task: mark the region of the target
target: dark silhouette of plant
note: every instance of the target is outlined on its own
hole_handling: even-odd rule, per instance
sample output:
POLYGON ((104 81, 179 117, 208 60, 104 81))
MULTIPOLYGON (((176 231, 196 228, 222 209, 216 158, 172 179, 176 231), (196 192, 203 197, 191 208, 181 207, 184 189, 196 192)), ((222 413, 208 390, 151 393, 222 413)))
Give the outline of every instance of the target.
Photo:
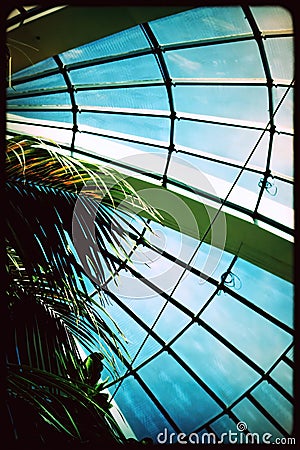
POLYGON ((109 168, 94 165, 65 156, 54 143, 29 136, 18 135, 7 140, 6 169, 6 191, 7 205, 5 242, 7 251, 7 278, 8 318, 6 356, 8 370, 6 403, 10 426, 11 443, 17 442, 23 445, 35 443, 43 444, 70 443, 125 443, 125 438, 110 412, 107 394, 103 393, 103 383, 95 384, 100 375, 102 367, 94 365, 93 370, 98 370, 98 377, 87 362, 83 362, 78 351, 76 339, 88 353, 101 352, 102 362, 113 377, 117 375, 114 353, 121 358, 126 352, 126 341, 118 327, 105 311, 106 293, 104 288, 106 272, 114 276, 119 269, 115 259, 110 258, 111 251, 121 259, 129 256, 127 243, 132 246, 129 233, 136 231, 128 219, 136 214, 136 208, 142 209, 151 217, 157 217, 156 212, 144 202, 125 180, 115 171, 109 168), (93 258, 87 254, 85 261, 81 261, 71 240, 75 220, 82 233, 82 238, 96 250, 93 258), (98 291, 98 303, 90 296, 87 285, 98 291), (92 233, 86 219, 92 215, 95 228, 92 233), (74 217, 74 207, 79 200, 83 206, 74 217), (87 271, 87 261, 94 270, 87 271))

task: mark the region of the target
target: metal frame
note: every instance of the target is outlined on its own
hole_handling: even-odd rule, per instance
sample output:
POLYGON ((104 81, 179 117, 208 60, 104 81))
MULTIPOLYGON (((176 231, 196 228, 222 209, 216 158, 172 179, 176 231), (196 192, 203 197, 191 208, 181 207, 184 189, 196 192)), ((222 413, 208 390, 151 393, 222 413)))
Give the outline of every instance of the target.
MULTIPOLYGON (((149 24, 145 23, 140 26, 149 43, 149 47, 134 51, 65 65, 57 54, 53 57, 57 67, 44 72, 12 80, 15 86, 59 73, 63 75, 66 86, 42 90, 36 90, 9 94, 8 99, 17 99, 68 92, 70 97, 70 107, 45 105, 37 106, 24 105, 8 106, 9 111, 67 111, 73 114, 73 129, 65 127, 72 132, 71 148, 66 146, 61 147, 84 156, 89 156, 101 161, 112 163, 108 158, 92 154, 87 151, 76 148, 76 134, 78 130, 78 114, 82 112, 118 114, 137 116, 170 118, 169 145, 157 145, 144 138, 132 138, 120 133, 116 137, 109 133, 96 132, 92 134, 134 143, 160 147, 168 151, 164 174, 155 174, 136 168, 129 167, 133 172, 148 176, 162 183, 163 187, 172 186, 183 187, 187 191, 195 193, 211 200, 220 205, 218 212, 224 205, 243 213, 254 219, 259 219, 293 236, 295 231, 257 212, 270 174, 270 164, 274 135, 278 133, 293 136, 292 132, 275 129, 274 118, 278 108, 274 109, 272 93, 275 86, 287 87, 286 94, 293 86, 293 82, 289 85, 281 81, 276 82, 272 78, 264 46, 264 40, 279 37, 289 37, 293 35, 291 29, 280 32, 261 32, 249 7, 245 5, 242 9, 252 29, 252 33, 180 43, 160 45, 157 40, 149 24), (171 79, 164 56, 167 51, 254 40, 257 44, 265 74, 265 80, 237 80, 171 79), (266 86, 268 91, 269 113, 269 122, 265 128, 252 124, 241 124, 234 121, 214 120, 189 114, 176 112, 173 96, 173 87, 182 85, 253 86, 266 86), (269 145, 265 170, 248 166, 247 161, 244 165, 212 155, 196 154, 180 146, 175 146, 174 137, 175 121, 180 120, 258 130, 269 133, 269 145), (168 177, 168 168, 174 151, 187 154, 240 169, 239 176, 245 171, 264 175, 254 212, 228 201, 231 190, 223 200, 179 182, 168 177), (88 106, 80 107, 76 101, 76 93, 80 91, 89 91, 105 89, 138 88, 145 87, 165 86, 169 105, 169 114, 147 110, 132 110, 124 108, 107 109, 88 106), (139 57, 146 55, 154 55, 162 76, 162 80, 139 81, 82 85, 72 85, 71 71, 112 62, 139 57)), ((286 324, 279 320, 233 290, 226 285, 226 277, 231 271, 238 256, 233 258, 220 282, 202 273, 188 262, 180 261, 167 252, 150 245, 139 237, 135 245, 145 245, 181 267, 186 271, 205 279, 215 287, 214 292, 196 315, 173 298, 174 288, 171 295, 164 292, 125 262, 119 260, 114 255, 110 255, 119 265, 120 269, 126 267, 131 273, 165 300, 164 306, 151 327, 144 323, 129 307, 107 288, 107 293, 147 334, 135 356, 132 364, 124 360, 127 372, 116 380, 106 385, 108 388, 117 385, 114 395, 127 377, 133 376, 171 426, 177 432, 181 431, 173 419, 146 384, 138 372, 143 367, 165 351, 175 360, 222 409, 222 412, 197 428, 194 432, 206 430, 213 432, 213 423, 226 414, 237 424, 240 421, 232 409, 246 397, 282 435, 287 436, 287 432, 256 399, 252 392, 263 380, 269 383, 292 404, 294 399, 283 387, 272 378, 271 373, 282 360, 292 368, 294 365, 287 355, 293 345, 292 342, 270 369, 265 371, 234 345, 217 332, 200 317, 205 308, 214 300, 220 291, 224 291, 234 299, 272 323, 293 337, 294 331, 286 324), (235 401, 228 405, 177 355, 172 346, 193 323, 202 327, 250 367, 259 375, 259 379, 235 401), (167 343, 157 335, 153 329, 166 306, 169 302, 190 318, 190 322, 167 343), (149 335, 162 347, 158 351, 134 368, 133 364, 149 335)), ((282 175, 275 176, 281 181, 292 185, 292 180, 282 175)), ((117 167, 129 169, 126 165, 118 161, 113 163, 117 167)), ((19 21, 18 17, 10 20, 9 25, 19 21)), ((35 14, 41 8, 34 8, 30 13, 35 14)), ((198 250, 204 239, 202 238, 196 250, 198 250)), ((56 128, 50 124, 45 126, 56 128)), ((232 187, 237 183, 238 177, 232 187)))

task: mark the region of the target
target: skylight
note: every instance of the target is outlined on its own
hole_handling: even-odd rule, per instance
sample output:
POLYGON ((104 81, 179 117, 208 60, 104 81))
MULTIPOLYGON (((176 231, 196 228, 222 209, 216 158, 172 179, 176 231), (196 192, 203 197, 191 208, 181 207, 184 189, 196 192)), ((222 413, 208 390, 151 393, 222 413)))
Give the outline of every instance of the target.
POLYGON ((68 51, 16 73, 7 92, 7 129, 9 133, 27 133, 50 138, 57 142, 64 153, 115 167, 144 190, 165 189, 170 197, 163 203, 163 194, 153 190, 151 201, 159 195, 158 208, 165 211, 165 224, 152 223, 156 236, 145 235, 153 244, 133 246, 133 263, 118 272, 117 283, 109 280, 108 287, 112 303, 106 307, 129 340, 128 351, 131 359, 118 360, 120 379, 107 381, 107 388, 137 437, 149 436, 157 443, 159 433, 190 434, 214 433, 218 437, 230 430, 236 432, 238 423, 244 422, 251 433, 271 433, 274 439, 292 433, 292 379, 293 315, 292 244, 294 232, 293 197, 293 96, 294 80, 293 27, 289 12, 281 7, 232 7, 200 7, 147 23, 68 51), (226 223, 224 236, 215 241, 207 239, 203 210, 214 221, 219 214, 226 223), (186 198, 193 218, 183 224, 182 215, 169 205, 186 198), (287 265, 277 262, 284 255, 287 265))

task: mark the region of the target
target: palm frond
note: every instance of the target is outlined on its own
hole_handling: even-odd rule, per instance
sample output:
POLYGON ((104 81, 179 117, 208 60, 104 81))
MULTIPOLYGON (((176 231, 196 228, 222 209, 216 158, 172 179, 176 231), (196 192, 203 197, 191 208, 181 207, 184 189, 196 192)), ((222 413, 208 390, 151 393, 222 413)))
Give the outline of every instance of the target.
POLYGON ((94 437, 107 434, 117 440, 123 439, 118 428, 105 408, 99 408, 98 402, 105 404, 101 395, 87 389, 77 346, 77 341, 89 353, 100 350, 105 357, 104 365, 113 377, 117 375, 116 353, 120 359, 129 357, 126 348, 126 338, 105 309, 107 280, 115 277, 124 262, 130 260, 130 254, 141 234, 137 228, 150 229, 147 221, 137 215, 142 209, 151 219, 160 220, 159 214, 141 198, 121 175, 113 169, 76 160, 63 154, 53 142, 23 135, 7 140, 6 166, 7 222, 6 233, 9 310, 10 314, 7 359, 9 363, 9 385, 10 401, 17 399, 33 409, 43 421, 36 426, 43 427, 47 424, 69 438, 82 440, 94 433, 94 437), (87 423, 87 417, 91 417, 92 429, 87 423), (137 227, 132 223, 138 221, 137 227))
POLYGON ((110 412, 106 394, 99 393, 99 389, 93 389, 89 386, 83 383, 67 380, 60 376, 38 369, 27 366, 23 364, 22 366, 14 365, 9 365, 8 388, 11 398, 17 398, 22 399, 29 410, 33 409, 42 420, 37 425, 41 434, 46 423, 50 424, 52 428, 64 433, 72 439, 76 440, 89 441, 101 438, 101 441, 110 440, 112 442, 124 442, 124 437, 113 417, 110 412), (85 420, 78 421, 78 416, 85 420))

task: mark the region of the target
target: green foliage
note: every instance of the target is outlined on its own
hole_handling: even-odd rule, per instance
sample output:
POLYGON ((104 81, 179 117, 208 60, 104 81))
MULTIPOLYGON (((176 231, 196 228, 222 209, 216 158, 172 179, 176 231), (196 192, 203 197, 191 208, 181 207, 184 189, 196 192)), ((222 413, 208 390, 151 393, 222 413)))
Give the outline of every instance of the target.
POLYGON ((88 353, 101 352, 104 356, 104 364, 113 377, 118 374, 114 356, 127 357, 125 336, 105 310, 106 296, 103 288, 107 274, 114 278, 120 268, 115 259, 110 257, 110 251, 121 261, 130 258, 130 251, 134 246, 131 235, 138 232, 130 222, 142 208, 149 216, 158 219, 157 215, 115 170, 79 161, 63 154, 54 143, 29 136, 16 136, 7 141, 6 167, 7 223, 6 234, 9 313, 7 356, 8 364, 8 411, 16 439, 22 442, 22 433, 26 435, 26 427, 22 427, 17 411, 21 408, 25 422, 27 413, 41 442, 63 437, 66 442, 80 441, 85 442, 111 441, 124 442, 124 437, 111 415, 106 395, 101 392, 103 385, 91 386, 86 382, 83 363, 78 352, 75 337, 88 353), (89 274, 79 257, 76 246, 71 245, 74 219, 97 250, 93 259, 87 255, 96 271, 97 278, 89 274), (87 214, 94 213, 95 234, 91 233, 86 221, 87 214), (79 199, 84 209, 74 217, 74 209, 79 199), (96 295, 91 296, 91 288, 96 295))

